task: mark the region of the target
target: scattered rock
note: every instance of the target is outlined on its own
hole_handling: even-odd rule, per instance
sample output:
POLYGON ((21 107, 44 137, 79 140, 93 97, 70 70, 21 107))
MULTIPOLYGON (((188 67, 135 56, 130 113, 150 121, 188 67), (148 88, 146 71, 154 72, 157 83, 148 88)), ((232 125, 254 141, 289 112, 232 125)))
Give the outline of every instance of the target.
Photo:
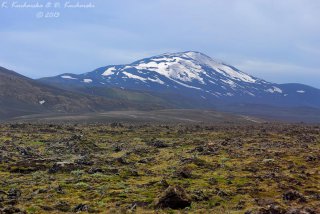
POLYGON ((89 174, 102 173, 105 171, 103 169, 94 167, 92 167, 88 169, 87 172, 89 174))
POLYGON ((235 209, 240 210, 241 210, 245 208, 246 202, 244 200, 240 200, 236 206, 235 209))
POLYGON ((22 210, 16 207, 10 206, 11 207, 6 207, 2 209, 0 209, 0 213, 3 214, 26 214, 26 211, 22 211, 22 210))
POLYGON ((130 163, 125 159, 127 158, 123 157, 117 157, 119 158, 115 158, 114 161, 114 162, 118 162, 118 163, 126 165, 130 163))
POLYGON ((42 194, 43 193, 47 193, 48 192, 47 189, 38 189, 34 191, 33 194, 34 195, 42 194))
POLYGON ((93 162, 88 156, 84 156, 74 162, 77 164, 80 165, 92 166, 94 164, 94 160, 93 162))
POLYGON ((229 193, 225 191, 220 189, 221 188, 215 188, 215 191, 216 195, 221 197, 226 198, 230 196, 230 194, 229 193))
POLYGON ((110 124, 110 127, 113 128, 123 128, 124 127, 122 123, 121 123, 114 122, 110 124))
POLYGON ((60 194, 65 194, 65 192, 61 186, 59 184, 58 187, 55 188, 55 191, 60 194))
POLYGON ((114 152, 119 152, 123 150, 123 144, 116 144, 113 149, 114 152))
POLYGON ((170 186, 167 181, 166 179, 163 179, 159 181, 160 185, 166 188, 168 188, 170 186))
POLYGON ((12 188, 12 190, 11 188, 7 194, 7 198, 10 200, 18 200, 21 195, 21 191, 18 189, 12 188))
POLYGON ((55 209, 49 206, 44 205, 40 205, 40 208, 46 211, 52 211, 55 209))
POLYGON ((164 142, 160 140, 152 139, 154 140, 152 140, 148 142, 147 141, 147 145, 152 146, 158 148, 165 148, 169 146, 164 142))
POLYGON ((54 207, 55 209, 63 212, 69 212, 71 208, 69 204, 70 203, 68 203, 64 201, 61 201, 57 203, 54 207))
POLYGON ((80 134, 76 134, 72 136, 71 135, 70 140, 80 141, 78 140, 81 140, 83 137, 84 136, 80 134))
POLYGON ((32 159, 30 158, 26 160, 14 162, 16 163, 12 165, 8 168, 12 173, 29 173, 37 171, 43 171, 47 169, 47 167, 45 163, 46 160, 38 159, 32 159))
POLYGON ((192 176, 192 170, 188 167, 184 167, 180 169, 179 169, 175 172, 176 176, 182 178, 191 178, 192 176))
POLYGON ((205 201, 209 200, 209 197, 201 190, 195 190, 192 195, 192 199, 195 201, 205 201))
POLYGON ((152 157, 153 158, 144 158, 139 160, 138 162, 141 163, 145 164, 150 163, 156 159, 152 157))
POLYGON ((220 148, 216 145, 212 144, 205 144, 207 145, 202 145, 197 147, 193 150, 190 152, 197 152, 202 155, 213 155, 218 153, 219 149, 220 148))
POLYGON ((77 205, 76 207, 74 207, 73 211, 76 212, 84 212, 82 211, 88 212, 89 210, 89 206, 85 204, 81 204, 77 205))
POLYGON ((255 199, 255 201, 257 204, 258 205, 262 207, 273 205, 278 205, 278 204, 274 199, 270 198, 258 198, 260 199, 255 199))
POLYGON ((155 206, 158 208, 163 208, 182 209, 188 207, 191 205, 191 200, 189 196, 187 194, 184 189, 178 186, 171 186, 167 188, 161 197, 157 201, 155 206))
POLYGON ((217 185, 218 184, 218 180, 215 178, 209 178, 208 183, 211 185, 217 185))
POLYGON ((286 214, 286 210, 280 206, 276 205, 268 205, 267 207, 259 209, 259 211, 254 214, 286 214))
POLYGON ((289 209, 286 214, 316 214, 319 213, 314 210, 310 208, 306 208, 308 207, 304 208, 289 208, 289 209))
POLYGON ((31 150, 31 149, 27 147, 28 148, 18 147, 17 148, 17 149, 22 156, 32 156, 32 154, 30 150, 31 150))
POLYGON ((48 172, 51 173, 66 172, 70 172, 74 170, 79 169, 79 165, 78 167, 75 163, 65 162, 56 162, 58 163, 54 163, 52 167, 50 168, 48 172))
POLYGON ((138 204, 134 203, 132 204, 128 207, 130 211, 135 211, 137 207, 137 205, 138 204))
POLYGON ((312 155, 309 155, 305 158, 307 162, 313 162, 317 160, 317 157, 312 155))
POLYGON ((283 199, 287 201, 299 200, 299 202, 306 202, 306 198, 300 193, 298 191, 292 190, 291 190, 287 191, 287 192, 283 194, 283 199))

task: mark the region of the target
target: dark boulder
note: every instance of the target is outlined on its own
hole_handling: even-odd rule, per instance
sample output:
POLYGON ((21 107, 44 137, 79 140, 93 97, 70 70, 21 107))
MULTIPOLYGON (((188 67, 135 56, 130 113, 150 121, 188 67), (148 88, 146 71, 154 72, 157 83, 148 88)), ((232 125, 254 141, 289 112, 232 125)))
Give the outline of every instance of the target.
POLYGON ((89 206, 85 204, 80 204, 76 206, 75 206, 73 210, 75 212, 88 212, 89 210, 89 206))
POLYGON ((77 160, 75 160, 75 163, 79 165, 81 165, 92 166, 94 164, 94 160, 93 162, 90 157, 86 156, 84 156, 82 157, 77 160))
POLYGON ((306 200, 304 196, 300 193, 298 191, 292 190, 290 190, 286 192, 283 195, 283 199, 287 201, 299 200, 301 202, 305 202, 306 200))
POLYGON ((165 148, 169 146, 164 142, 160 140, 152 139, 154 140, 152 140, 148 142, 147 141, 147 145, 152 146, 158 148, 165 148))
POLYGON ((191 168, 187 167, 183 167, 179 169, 175 172, 175 173, 177 177, 182 178, 192 178, 192 172, 191 168))
POLYGON ((192 199, 195 201, 205 201, 209 200, 209 198, 207 194, 201 190, 195 190, 192 195, 192 199))
POLYGON ((54 206, 56 210, 58 210, 62 212, 69 212, 71 209, 70 205, 68 205, 70 204, 64 201, 61 201, 59 202, 54 206))
POLYGON ((7 194, 7 198, 10 200, 18 200, 21 195, 21 191, 18 189, 12 188, 12 190, 11 188, 7 194))
POLYGON ((307 208, 290 208, 287 212, 286 214, 315 214, 320 213, 310 208, 305 207, 307 208))
POLYGON ((269 205, 263 208, 261 208, 257 211, 248 211, 244 214, 286 214, 286 210, 283 208, 277 205, 269 205))
POLYGON ((191 200, 184 189, 178 186, 171 186, 167 188, 163 194, 158 200, 155 205, 158 208, 163 208, 182 209, 188 207, 191 205, 191 200))
POLYGON ((74 170, 79 169, 79 166, 74 163, 62 162, 56 162, 58 163, 54 163, 52 167, 50 168, 48 172, 51 173, 66 172, 70 172, 74 170))
POLYGON ((26 211, 24 211, 18 208, 13 206, 8 206, 10 207, 6 207, 2 209, 0 209, 0 213, 3 214, 26 214, 26 211))

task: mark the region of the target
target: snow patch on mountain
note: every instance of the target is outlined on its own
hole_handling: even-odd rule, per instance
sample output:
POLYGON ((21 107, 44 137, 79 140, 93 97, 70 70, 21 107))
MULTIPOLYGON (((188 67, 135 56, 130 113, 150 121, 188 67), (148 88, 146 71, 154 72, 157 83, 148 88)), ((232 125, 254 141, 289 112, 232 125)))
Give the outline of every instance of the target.
POLYGON ((93 82, 92 79, 83 79, 83 82, 86 83, 92 83, 93 82))
POLYGON ((192 86, 189 85, 176 80, 172 79, 171 80, 179 84, 180 85, 181 85, 185 87, 193 89, 202 90, 201 88, 192 86))
POLYGON ((209 67, 222 74, 224 74, 233 79, 241 80, 242 81, 251 83, 255 83, 257 81, 256 80, 247 74, 244 73, 231 67, 226 65, 223 63, 216 60, 214 60, 211 58, 210 57, 198 52, 187 52, 184 54, 195 61, 199 62, 201 64, 206 65, 209 67))
POLYGON ((132 66, 138 70, 145 70, 154 71, 166 77, 171 79, 180 80, 184 82, 191 82, 195 80, 200 81, 198 82, 204 83, 203 79, 198 75, 203 72, 202 67, 191 62, 178 57, 174 57, 172 58, 162 58, 150 59, 153 61, 143 63, 143 62, 140 63, 134 66, 132 66))
POLYGON ((233 88, 237 87, 236 83, 234 81, 230 80, 220 80, 223 82, 229 85, 231 85, 229 86, 233 88))
POLYGON ((265 90, 266 92, 273 93, 282 93, 282 90, 280 88, 273 86, 272 88, 265 90))
POLYGON ((102 75, 103 76, 107 76, 115 74, 114 73, 114 71, 118 70, 114 67, 110 67, 112 68, 108 68, 102 75))
POLYGON ((71 79, 76 80, 77 78, 72 77, 68 75, 62 75, 61 78, 66 79, 71 79))
POLYGON ((158 78, 154 79, 150 78, 147 79, 150 81, 155 82, 161 84, 165 84, 163 81, 158 78))
POLYGON ((136 80, 145 81, 148 79, 144 78, 143 78, 139 76, 126 72, 123 72, 123 74, 127 76, 129 78, 138 79, 136 80))

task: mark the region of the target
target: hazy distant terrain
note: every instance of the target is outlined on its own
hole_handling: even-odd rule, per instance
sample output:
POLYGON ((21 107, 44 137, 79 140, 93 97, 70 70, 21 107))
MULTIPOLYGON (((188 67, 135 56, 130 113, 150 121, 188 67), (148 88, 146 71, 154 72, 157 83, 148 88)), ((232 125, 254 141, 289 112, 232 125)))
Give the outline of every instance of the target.
POLYGON ((17 117, 7 121, 10 122, 53 122, 57 123, 61 122, 68 123, 68 122, 75 123, 92 123, 99 122, 108 123, 117 122, 154 123, 161 124, 159 123, 174 124, 180 123, 185 124, 215 124, 240 123, 244 124, 259 123, 264 120, 253 117, 236 115, 235 115, 209 110, 175 109, 167 109, 163 110, 143 111, 111 111, 100 113, 74 114, 48 114, 32 115, 17 117))

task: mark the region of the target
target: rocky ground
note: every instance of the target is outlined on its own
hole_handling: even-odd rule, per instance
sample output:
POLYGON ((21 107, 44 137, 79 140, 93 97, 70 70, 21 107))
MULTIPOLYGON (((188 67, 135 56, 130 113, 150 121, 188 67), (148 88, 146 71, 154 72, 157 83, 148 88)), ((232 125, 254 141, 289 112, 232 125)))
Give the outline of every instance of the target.
POLYGON ((96 124, 90 125, 26 124, 4 124, 0 126, 0 213, 87 213, 236 213, 259 214, 295 214, 320 213, 320 126, 273 124, 243 125, 160 125, 122 124, 114 123, 106 125, 96 124))

